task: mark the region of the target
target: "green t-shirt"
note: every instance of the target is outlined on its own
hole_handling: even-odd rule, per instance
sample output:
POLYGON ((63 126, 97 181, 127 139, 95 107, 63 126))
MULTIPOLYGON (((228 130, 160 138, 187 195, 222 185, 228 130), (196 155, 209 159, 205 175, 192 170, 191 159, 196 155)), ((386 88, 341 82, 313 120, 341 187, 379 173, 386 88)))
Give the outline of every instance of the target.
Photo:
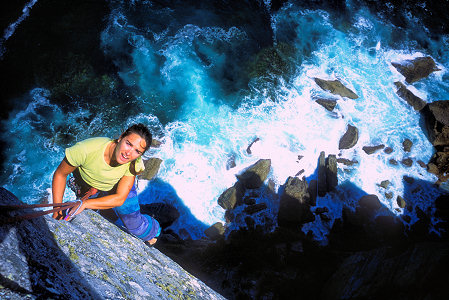
MULTIPOLYGON (((106 148, 112 139, 104 137, 99 137, 95 138, 91 138, 77 143, 73 146, 66 149, 65 154, 69 163, 73 166, 78 167, 81 177, 86 183, 95 188, 102 191, 110 191, 119 180, 124 176, 134 176, 130 170, 130 162, 125 164, 112 167, 104 161, 104 155, 106 148)), ((144 169, 143 163, 140 156, 136 161, 136 171, 140 171, 144 169)))

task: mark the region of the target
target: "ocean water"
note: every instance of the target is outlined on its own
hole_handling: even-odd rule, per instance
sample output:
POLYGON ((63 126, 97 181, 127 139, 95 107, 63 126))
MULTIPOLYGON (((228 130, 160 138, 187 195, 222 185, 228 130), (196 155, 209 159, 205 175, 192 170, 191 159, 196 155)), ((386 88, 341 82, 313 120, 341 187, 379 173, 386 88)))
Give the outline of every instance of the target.
MULTIPOLYGON (((137 110, 123 110, 119 107, 132 101, 125 99, 124 104, 104 102, 105 109, 100 111, 81 104, 72 111, 66 112, 50 101, 50 91, 37 87, 22 97, 4 124, 3 138, 7 143, 5 170, 1 184, 27 203, 37 203, 50 196, 52 174, 64 155, 64 149, 76 141, 95 135, 117 137, 122 129, 135 122, 142 122, 148 125, 162 145, 146 153, 145 157, 157 157, 163 160, 156 181, 138 180, 140 203, 167 202, 181 210, 181 218, 171 227, 183 237, 201 238, 205 228, 217 222, 225 222, 224 211, 216 202, 221 193, 236 182, 236 175, 260 159, 271 159, 272 167, 269 176, 277 191, 288 179, 302 169, 307 181, 316 178, 317 161, 321 151, 359 162, 353 166, 338 165, 339 185, 336 192, 317 198, 317 207, 328 207, 331 223, 340 217, 343 205, 351 207, 364 194, 376 194, 384 206, 396 215, 409 214, 415 220, 413 213, 399 208, 396 200, 399 195, 424 210, 432 210, 433 201, 442 191, 433 185, 437 178, 418 165, 417 160, 428 162, 434 151, 420 125, 420 115, 396 94, 395 81, 405 82, 404 78, 390 63, 431 55, 440 70, 407 88, 427 102, 449 99, 448 73, 449 59, 449 36, 432 39, 424 27, 410 16, 408 29, 399 28, 348 1, 351 18, 338 17, 334 12, 321 9, 307 9, 288 2, 278 11, 270 13, 270 1, 264 1, 271 31, 258 32, 272 40, 272 51, 287 45, 290 50, 282 53, 288 69, 274 62, 256 65, 263 70, 256 74, 248 71, 261 49, 254 41, 254 33, 237 21, 224 21, 220 13, 207 6, 185 7, 180 5, 162 9, 150 1, 110 1, 111 13, 101 37, 101 47, 119 69, 119 76, 129 89, 137 110), (360 97, 354 100, 334 95, 322 90, 314 81, 315 77, 328 80, 339 80, 360 97), (338 144, 349 123, 359 129, 359 142, 352 149, 338 150, 338 144), (369 156, 361 148, 380 144, 393 148, 393 153, 387 154, 381 150, 369 156), (337 100, 337 107, 330 113, 315 102, 318 97, 337 100), (410 153, 403 152, 402 141, 409 139, 414 143, 410 153), (413 158, 413 167, 405 167, 399 162, 404 158, 413 158), (415 178, 412 188, 404 183, 403 176, 415 178), (391 183, 386 190, 379 185, 385 179, 391 183), (257 138, 249 154, 246 147, 257 138), (235 161, 236 167, 228 168, 229 160, 235 161), (389 163, 390 158, 398 161, 397 166, 389 163), (421 47, 424 40, 427 48, 421 47)), ((264 185, 258 194, 257 203, 266 202, 268 209, 253 216, 257 222, 267 224, 267 230, 274 228, 279 200, 272 197, 264 185)), ((314 222, 306 224, 302 230, 312 232, 317 240, 325 241, 330 226, 318 217, 314 222)), ((235 212, 237 216, 230 229, 245 226, 240 207, 235 212)), ((74 194, 66 190, 66 200, 74 199, 74 194)))

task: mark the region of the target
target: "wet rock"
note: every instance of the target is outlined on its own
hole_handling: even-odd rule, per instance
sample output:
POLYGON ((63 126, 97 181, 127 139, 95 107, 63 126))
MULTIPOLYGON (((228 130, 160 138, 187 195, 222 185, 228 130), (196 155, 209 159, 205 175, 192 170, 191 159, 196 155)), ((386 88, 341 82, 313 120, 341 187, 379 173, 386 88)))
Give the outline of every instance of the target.
POLYGON ((160 141, 153 138, 152 140, 151 147, 152 148, 158 148, 160 147, 162 143, 160 141))
POLYGON ((265 180, 266 180, 271 169, 271 159, 261 159, 248 168, 241 174, 237 176, 238 180, 248 189, 255 189, 261 187, 265 180))
POLYGON ((385 147, 382 143, 382 145, 372 146, 366 146, 362 147, 362 150, 366 152, 365 153, 369 154, 369 155, 374 153, 379 150, 384 148, 385 147))
POLYGON ((404 100, 417 111, 421 111, 427 103, 423 100, 415 95, 409 90, 406 87, 403 83, 399 82, 394 83, 398 89, 396 92, 400 98, 401 97, 404 100))
POLYGON ((314 220, 314 217, 310 210, 310 196, 308 192, 308 185, 304 177, 301 181, 298 177, 289 177, 284 186, 284 190, 281 196, 278 217, 278 222, 279 226, 290 227, 294 227, 314 220))
POLYGON ((214 224, 207 229, 205 231, 205 235, 212 240, 216 240, 224 236, 225 228, 221 222, 218 222, 214 224))
POLYGON ((316 202, 318 190, 317 191, 318 184, 317 180, 311 180, 309 183, 308 188, 308 192, 310 196, 310 204, 311 206, 315 206, 316 204, 316 202))
POLYGON ((358 164, 358 161, 356 160, 351 160, 343 158, 338 158, 337 161, 339 163, 341 163, 347 166, 351 166, 355 164, 358 164))
POLYGON ((217 200, 219 205, 226 210, 231 210, 235 208, 237 204, 242 202, 242 197, 244 193, 244 189, 241 183, 238 182, 231 187, 226 190, 219 196, 218 200, 217 200))
POLYGON ((382 188, 387 189, 390 184, 390 181, 389 180, 385 180, 381 182, 380 185, 382 188))
POLYGON ((409 139, 405 139, 402 144, 403 146, 404 151, 406 152, 410 152, 413 145, 413 142, 409 139))
POLYGON ((422 160, 418 160, 417 162, 422 168, 426 169, 427 167, 427 166, 422 160))
POLYGON ((226 165, 226 169, 228 170, 232 168, 236 167, 235 157, 234 153, 233 155, 230 155, 227 161, 226 165))
POLYGON ((398 165, 398 162, 394 159, 389 159, 389 164, 394 165, 398 165))
POLYGON ((255 138, 248 146, 246 150, 248 154, 252 154, 251 147, 257 142, 261 140, 259 138, 255 138))
POLYGON ((413 163, 413 160, 410 158, 404 158, 401 162, 404 166, 409 167, 411 167, 413 163))
POLYGON ((439 70, 436 66, 435 61, 430 57, 419 57, 412 60, 406 60, 400 63, 392 62, 392 64, 405 78, 406 82, 410 84, 420 80, 420 79, 428 77, 432 73, 439 70))
POLYGON ((444 182, 449 178, 449 151, 447 152, 436 152, 432 157, 427 166, 427 170, 431 173, 435 174, 438 178, 439 183, 444 182))
POLYGON ((384 150, 385 153, 387 154, 391 154, 393 151, 394 150, 390 147, 386 147, 384 150))
POLYGON ((404 175, 403 178, 404 181, 409 184, 413 184, 415 180, 414 179, 413 177, 408 176, 404 175))
POLYGON ((337 103, 337 101, 336 100, 328 99, 317 99, 316 102, 317 103, 324 107, 325 109, 329 111, 333 111, 337 103))
POLYGON ((142 174, 138 175, 141 179, 150 180, 154 178, 157 174, 159 170, 160 166, 162 162, 162 159, 156 158, 151 158, 149 159, 144 161, 145 169, 142 174))
POLYGON ((337 169, 337 163, 336 156, 331 154, 330 156, 329 154, 326 160, 326 183, 327 191, 330 192, 334 191, 338 184, 337 169))
POLYGON ((362 216, 367 218, 368 219, 375 215, 382 207, 382 205, 380 201, 376 195, 366 195, 362 197, 361 197, 358 202, 358 207, 356 208, 356 212, 362 216))
POLYGON ((401 208, 405 208, 407 204, 406 203, 406 202, 403 197, 399 196, 398 195, 396 201, 398 206, 401 208))
POLYGON ((358 129, 355 127, 351 125, 348 125, 347 130, 345 133, 341 138, 339 142, 339 149, 349 149, 353 147, 354 147, 358 140, 358 129))
POLYGON ((440 147, 441 150, 445 146, 449 146, 449 101, 445 100, 441 100, 439 101, 435 101, 426 105, 422 111, 424 118, 429 139, 432 144, 436 147, 440 147))
POLYGON ((317 187, 318 195, 321 197, 325 196, 327 192, 326 175, 326 166, 325 153, 323 150, 320 154, 318 161, 318 168, 317 187))
POLYGON ((343 85, 340 81, 336 80, 325 80, 317 78, 314 78, 314 79, 318 86, 319 86, 324 90, 328 91, 333 94, 338 95, 352 99, 356 99, 359 97, 354 92, 343 85))
POLYGON ((303 169, 302 169, 296 173, 295 176, 298 177, 306 171, 303 169))

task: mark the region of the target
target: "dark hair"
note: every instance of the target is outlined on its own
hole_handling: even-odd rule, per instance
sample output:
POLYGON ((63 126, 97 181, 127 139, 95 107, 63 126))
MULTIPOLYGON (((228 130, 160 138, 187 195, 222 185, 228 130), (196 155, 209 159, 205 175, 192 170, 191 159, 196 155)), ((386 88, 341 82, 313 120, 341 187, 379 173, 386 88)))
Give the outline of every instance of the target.
POLYGON ((146 146, 144 150, 144 152, 149 149, 152 143, 152 135, 151 133, 145 125, 141 123, 139 123, 131 126, 122 133, 120 137, 121 138, 125 137, 133 133, 137 134, 143 138, 146 142, 146 146))

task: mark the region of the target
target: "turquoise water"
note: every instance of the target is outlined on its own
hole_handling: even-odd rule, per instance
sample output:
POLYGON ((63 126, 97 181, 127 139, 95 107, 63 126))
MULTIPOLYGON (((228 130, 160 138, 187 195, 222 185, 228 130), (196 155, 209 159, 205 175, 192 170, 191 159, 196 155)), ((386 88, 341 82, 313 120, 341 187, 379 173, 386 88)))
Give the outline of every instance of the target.
MULTIPOLYGON (((6 155, 7 171, 2 183, 26 203, 38 202, 49 196, 52 173, 64 155, 64 148, 70 145, 72 140, 81 140, 93 135, 116 137, 126 125, 139 121, 148 125, 163 144, 144 155, 163 159, 157 179, 165 185, 140 180, 138 185, 142 204, 162 200, 182 208, 183 214, 173 228, 178 232, 182 227, 194 238, 201 237, 204 226, 198 225, 198 220, 207 226, 217 222, 224 222, 224 210, 216 203, 220 194, 235 183, 237 174, 259 159, 268 158, 273 162, 269 177, 275 184, 276 191, 291 176, 303 169, 306 179, 314 179, 320 151, 360 162, 351 168, 339 164, 338 177, 340 184, 336 192, 318 199, 317 206, 327 206, 332 220, 340 217, 343 203, 350 206, 363 194, 376 194, 384 206, 399 215, 405 212, 396 203, 397 196, 402 196, 425 210, 432 205, 433 199, 442 192, 431 185, 437 178, 415 163, 419 160, 427 163, 434 151, 421 129, 419 114, 396 95, 395 81, 406 82, 390 63, 422 56, 432 56, 441 70, 407 88, 427 102, 448 98, 449 37, 441 36, 438 41, 431 39, 411 18, 409 30, 400 29, 372 15, 365 9, 352 10, 352 18, 340 18, 323 10, 305 10, 294 5, 287 5, 270 16, 274 45, 289 44, 293 50, 286 59, 294 68, 286 77, 275 69, 261 77, 243 77, 245 59, 256 56, 257 51, 248 48, 248 34, 237 26, 221 26, 213 12, 197 12, 191 11, 180 17, 175 10, 159 10, 144 2, 134 1, 136 6, 113 2, 109 22, 102 35, 102 47, 120 69, 119 75, 132 92, 136 109, 123 113, 119 103, 105 103, 103 111, 82 105, 69 114, 49 101, 49 91, 37 87, 25 96, 5 124, 6 131, 3 135, 9 146, 6 155), (315 77, 330 80, 338 79, 360 97, 354 100, 330 94, 320 89, 314 81, 315 77), (349 123, 359 129, 359 140, 354 148, 339 151, 338 143, 349 123), (395 150, 387 155, 381 150, 369 156, 362 150, 362 146, 383 144, 395 150), (319 97, 337 99, 337 105, 332 114, 314 102, 319 97), (413 177, 420 188, 412 194, 404 185, 403 175, 413 177), (399 162, 408 156, 414 160, 413 166, 391 165, 388 160, 394 159, 399 162), (413 142, 411 153, 404 153, 401 142, 407 138, 413 142), (386 191, 378 185, 385 179, 392 183, 386 191), (226 168, 231 156, 235 160, 236 168, 226 168), (255 138, 259 138, 248 154, 246 149, 255 138), (424 39, 427 44, 426 50, 419 46, 424 39), (60 135, 62 127, 70 137, 60 135), (393 193, 391 199, 385 196, 385 192, 393 193)), ((275 225, 278 203, 262 193, 256 201, 268 203, 268 209, 255 216, 257 221, 275 225)), ((329 228, 317 217, 316 221, 305 225, 304 231, 312 231, 317 239, 324 240, 329 228)), ((244 221, 237 218, 233 227, 244 226, 244 221)), ((66 190, 66 199, 73 199, 73 194, 66 190)))

